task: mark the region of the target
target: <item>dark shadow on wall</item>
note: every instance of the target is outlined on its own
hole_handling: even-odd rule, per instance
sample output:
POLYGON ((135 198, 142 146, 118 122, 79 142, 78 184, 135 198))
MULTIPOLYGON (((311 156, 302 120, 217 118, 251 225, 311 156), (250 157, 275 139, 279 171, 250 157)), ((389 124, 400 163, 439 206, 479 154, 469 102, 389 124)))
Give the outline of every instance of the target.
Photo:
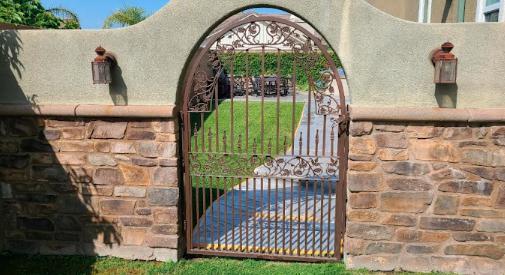
MULTIPOLYGON (((36 117, 33 113, 22 116, 0 116, 0 249, 13 253, 28 254, 83 254, 94 255, 98 244, 103 247, 110 247, 114 244, 122 244, 121 236, 116 224, 110 219, 104 218, 97 201, 98 196, 112 196, 112 184, 106 182, 99 186, 93 182, 94 169, 85 165, 88 156, 80 146, 87 142, 85 132, 90 125, 89 121, 72 118, 60 118, 56 119, 36 117)), ((35 96, 27 98, 18 82, 22 77, 24 67, 18 56, 22 50, 22 43, 17 30, 0 31, 0 103, 23 105, 30 105, 36 110, 35 96)))
POLYGON ((440 108, 456 108, 457 106, 458 89, 458 85, 456 84, 436 84, 435 91, 435 97, 440 108))
POLYGON ((19 86, 17 78, 21 79, 24 67, 18 57, 22 49, 22 43, 17 30, 5 30, 0 32, 0 100, 21 104, 26 104, 27 100, 20 86, 19 86))
POLYGON ((114 103, 114 105, 124 105, 124 106, 128 105, 128 97, 127 93, 128 89, 122 75, 122 71, 121 66, 117 65, 112 68, 111 72, 112 76, 112 82, 109 86, 109 93, 114 103))

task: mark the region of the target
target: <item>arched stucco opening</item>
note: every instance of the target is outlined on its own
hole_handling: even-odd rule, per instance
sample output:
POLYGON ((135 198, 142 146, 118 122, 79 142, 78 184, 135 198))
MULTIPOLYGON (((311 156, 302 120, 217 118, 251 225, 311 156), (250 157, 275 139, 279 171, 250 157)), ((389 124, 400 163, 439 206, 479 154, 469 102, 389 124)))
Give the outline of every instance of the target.
POLYGON ((182 89, 183 98, 178 99, 182 113, 183 144, 182 157, 186 168, 184 180, 186 233, 188 253, 197 254, 313 261, 328 261, 340 259, 345 227, 345 210, 347 158, 348 151, 347 130, 349 119, 343 86, 337 65, 338 59, 322 36, 310 25, 291 21, 298 18, 238 13, 224 20, 199 45, 187 67, 182 89), (282 208, 282 233, 270 227, 272 215, 279 219, 282 208), (263 219, 256 221, 258 215, 268 217, 267 225, 263 219), (260 231, 250 235, 249 230, 260 231), (262 183, 268 181, 268 188, 262 183))

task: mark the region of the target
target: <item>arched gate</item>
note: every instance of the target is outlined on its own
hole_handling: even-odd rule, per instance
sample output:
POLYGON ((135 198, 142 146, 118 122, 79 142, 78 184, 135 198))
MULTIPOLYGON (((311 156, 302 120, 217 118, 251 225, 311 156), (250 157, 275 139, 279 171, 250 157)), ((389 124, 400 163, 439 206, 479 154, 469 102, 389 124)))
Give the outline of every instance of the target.
POLYGON ((346 178, 348 147, 348 127, 349 117, 342 84, 333 54, 317 34, 289 20, 272 16, 256 16, 233 22, 218 29, 205 40, 191 62, 185 84, 182 115, 185 199, 185 227, 188 253, 193 254, 310 261, 340 260, 345 224, 346 178))

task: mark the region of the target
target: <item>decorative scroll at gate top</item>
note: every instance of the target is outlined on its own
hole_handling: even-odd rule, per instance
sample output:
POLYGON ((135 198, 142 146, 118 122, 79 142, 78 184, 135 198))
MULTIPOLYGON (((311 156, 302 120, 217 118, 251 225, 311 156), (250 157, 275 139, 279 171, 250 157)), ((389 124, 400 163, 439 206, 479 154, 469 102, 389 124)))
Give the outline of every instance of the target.
POLYGON ((188 253, 289 260, 318 261, 340 260, 342 254, 342 245, 345 223, 345 185, 347 165, 347 128, 348 118, 343 90, 333 54, 320 36, 285 18, 269 16, 254 16, 222 25, 203 42, 191 63, 184 89, 183 122, 183 145, 186 212, 185 221, 188 253))

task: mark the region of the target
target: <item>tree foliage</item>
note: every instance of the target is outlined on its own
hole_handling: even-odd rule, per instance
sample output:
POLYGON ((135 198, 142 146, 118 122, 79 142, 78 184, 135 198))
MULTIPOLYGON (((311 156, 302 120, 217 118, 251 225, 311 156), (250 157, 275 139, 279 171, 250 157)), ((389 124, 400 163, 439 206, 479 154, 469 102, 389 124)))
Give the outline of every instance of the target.
POLYGON ((103 28, 110 28, 118 26, 123 27, 133 25, 138 23, 142 21, 148 17, 148 16, 144 9, 137 7, 125 7, 115 12, 105 19, 104 23, 103 28))
MULTIPOLYGON (((54 29, 65 28, 79 28, 79 22, 76 15, 75 20, 65 20, 56 15, 50 10, 46 10, 40 2, 39 0, 0 0, 0 22, 38 27, 41 28, 50 28, 54 29)), ((71 13, 70 11, 66 10, 67 12, 71 13)), ((60 8, 59 10, 65 10, 60 8)))

